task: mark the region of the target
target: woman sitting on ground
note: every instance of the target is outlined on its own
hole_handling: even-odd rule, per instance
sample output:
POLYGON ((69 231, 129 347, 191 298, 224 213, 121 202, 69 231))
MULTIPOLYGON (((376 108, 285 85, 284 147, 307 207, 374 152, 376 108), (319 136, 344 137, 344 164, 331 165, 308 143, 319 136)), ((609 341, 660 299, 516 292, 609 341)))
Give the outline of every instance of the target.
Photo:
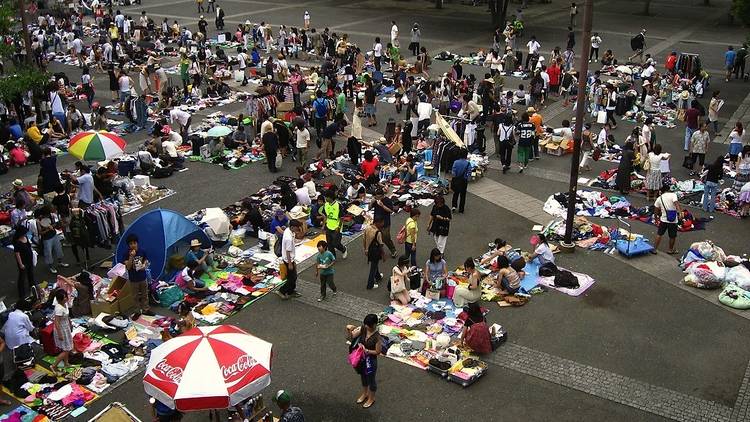
POLYGON ((470 257, 465 260, 464 267, 468 279, 468 283, 466 286, 462 285, 456 287, 453 297, 453 302, 456 307, 462 307, 467 304, 475 303, 479 300, 481 296, 480 275, 475 266, 474 259, 470 257))
POLYGON ((550 247, 546 238, 543 234, 540 233, 532 238, 532 244, 536 247, 530 258, 530 261, 538 258, 539 265, 543 265, 547 263, 553 263, 554 265, 555 260, 554 255, 550 247))
POLYGON ((520 288, 521 278, 522 278, 516 270, 511 267, 508 258, 504 256, 499 256, 497 259, 499 270, 497 274, 495 282, 493 283, 494 287, 499 288, 503 290, 502 294, 515 295, 520 288))
POLYGON ((448 275, 446 262, 443 258, 441 253, 438 248, 433 248, 430 254, 430 257, 425 264, 424 272, 425 280, 424 290, 431 288, 435 285, 437 280, 441 278, 445 279, 448 275))
POLYGON ((205 295, 209 290, 200 279, 204 272, 200 266, 196 261, 192 261, 183 269, 181 273, 176 276, 175 283, 187 294, 197 296, 205 295))
POLYGON ((482 265, 487 265, 491 263, 496 262, 496 258, 500 256, 504 256, 508 258, 512 268, 514 269, 523 277, 524 268, 526 263, 520 252, 515 249, 501 238, 494 239, 495 251, 491 252, 490 255, 482 259, 480 263, 482 265))
POLYGON ((469 304, 464 310, 468 315, 464 323, 460 337, 461 337, 462 345, 468 347, 478 354, 486 354, 491 352, 492 348, 490 332, 483 314, 478 303, 474 302, 469 304))
POLYGON ((393 267, 391 279, 391 299, 398 302, 402 305, 406 305, 410 302, 409 287, 409 257, 405 255, 400 255, 397 265, 393 267))

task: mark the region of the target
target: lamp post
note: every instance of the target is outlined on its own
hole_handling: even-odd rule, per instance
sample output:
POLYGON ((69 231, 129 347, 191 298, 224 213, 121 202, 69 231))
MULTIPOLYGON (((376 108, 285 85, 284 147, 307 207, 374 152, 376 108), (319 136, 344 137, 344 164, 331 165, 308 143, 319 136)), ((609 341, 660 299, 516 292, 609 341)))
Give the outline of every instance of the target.
POLYGON ((591 43, 591 34, 593 14, 593 0, 585 0, 584 5, 582 36, 582 44, 580 60, 581 64, 580 68, 578 84, 578 90, 576 104, 576 119, 574 131, 574 145, 571 163, 569 186, 569 195, 564 239, 561 243, 562 248, 567 251, 572 252, 576 245, 572 242, 573 223, 575 212, 577 186, 583 124, 585 114, 588 65, 588 60, 591 43))

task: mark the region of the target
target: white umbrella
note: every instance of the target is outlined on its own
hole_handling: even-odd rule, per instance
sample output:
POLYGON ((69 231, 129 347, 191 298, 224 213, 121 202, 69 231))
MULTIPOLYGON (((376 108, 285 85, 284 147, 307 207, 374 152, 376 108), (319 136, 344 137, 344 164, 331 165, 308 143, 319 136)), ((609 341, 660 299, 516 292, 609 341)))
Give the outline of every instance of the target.
POLYGON ((231 128, 227 126, 220 125, 212 128, 207 131, 207 136, 212 137, 218 137, 225 136, 231 133, 232 129, 231 128))
POLYGON ((229 237, 231 229, 230 221, 228 217, 221 208, 207 208, 201 222, 207 224, 210 230, 206 230, 206 234, 214 241, 226 241, 229 237))

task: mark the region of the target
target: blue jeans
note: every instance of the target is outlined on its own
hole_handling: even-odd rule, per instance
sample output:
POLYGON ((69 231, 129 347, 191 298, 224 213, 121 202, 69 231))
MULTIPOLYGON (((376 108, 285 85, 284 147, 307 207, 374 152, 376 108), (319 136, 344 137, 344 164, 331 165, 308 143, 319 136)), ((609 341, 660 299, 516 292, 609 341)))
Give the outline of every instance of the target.
POLYGON ((56 235, 52 238, 43 240, 44 258, 47 265, 51 266, 55 263, 55 259, 60 260, 63 258, 63 254, 61 242, 59 236, 56 235))
POLYGON ((702 202, 702 206, 705 211, 710 212, 714 212, 715 208, 715 201, 716 195, 720 184, 710 181, 706 181, 704 185, 704 192, 702 202))
POLYGON ((416 249, 413 248, 413 244, 406 242, 404 243, 405 249, 405 255, 409 256, 410 260, 411 266, 416 266, 416 249))
POLYGON ((696 131, 696 129, 692 129, 688 127, 685 128, 684 150, 684 151, 688 151, 690 146, 690 142, 692 134, 696 131))
POLYGON ((374 288, 374 284, 378 283, 380 278, 380 274, 378 266, 379 260, 376 259, 369 262, 370 267, 368 276, 367 285, 367 289, 370 289, 374 288))
POLYGON ((514 289, 510 287, 509 281, 504 277, 501 280, 501 284, 504 290, 508 292, 509 294, 513 294, 517 293, 519 289, 518 288, 514 289))

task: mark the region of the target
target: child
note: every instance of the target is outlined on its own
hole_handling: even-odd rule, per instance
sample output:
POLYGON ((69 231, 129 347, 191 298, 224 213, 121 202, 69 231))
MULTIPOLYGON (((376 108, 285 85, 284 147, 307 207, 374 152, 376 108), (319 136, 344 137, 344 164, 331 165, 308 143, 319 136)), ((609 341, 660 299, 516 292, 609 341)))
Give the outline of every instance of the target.
POLYGON ((22 167, 26 165, 27 161, 27 156, 25 151, 20 144, 15 144, 9 151, 11 167, 12 166, 22 167))
POLYGON ((316 271, 316 276, 320 275, 320 297, 316 300, 320 302, 326 298, 326 286, 329 286, 333 292, 334 297, 336 295, 337 291, 333 278, 334 272, 335 256, 327 248, 327 242, 322 240, 317 243, 317 248, 319 252, 316 258, 317 262, 316 271))

